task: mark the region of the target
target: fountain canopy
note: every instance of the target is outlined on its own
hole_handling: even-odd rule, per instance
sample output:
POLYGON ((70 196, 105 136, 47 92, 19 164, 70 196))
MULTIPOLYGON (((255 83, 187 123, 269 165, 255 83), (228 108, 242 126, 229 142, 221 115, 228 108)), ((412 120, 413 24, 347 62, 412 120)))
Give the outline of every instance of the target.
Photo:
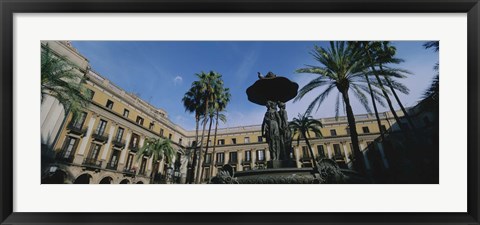
POLYGON ((259 78, 253 85, 249 87, 246 91, 249 101, 264 106, 266 105, 267 101, 272 101, 276 102, 278 101, 286 103, 288 101, 294 98, 297 94, 299 86, 297 83, 291 81, 287 78, 274 75, 271 71, 264 78, 259 72, 259 78))

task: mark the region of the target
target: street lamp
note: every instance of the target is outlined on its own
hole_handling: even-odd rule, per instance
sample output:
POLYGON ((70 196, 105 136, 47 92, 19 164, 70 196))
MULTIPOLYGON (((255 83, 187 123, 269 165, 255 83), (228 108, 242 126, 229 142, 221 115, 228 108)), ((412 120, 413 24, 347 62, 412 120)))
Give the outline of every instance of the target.
POLYGON ((167 182, 168 184, 170 180, 171 182, 172 178, 173 172, 173 169, 170 165, 167 169, 167 182))
POLYGON ((178 167, 176 169, 175 167, 174 176, 174 183, 178 183, 181 176, 181 174, 178 167))

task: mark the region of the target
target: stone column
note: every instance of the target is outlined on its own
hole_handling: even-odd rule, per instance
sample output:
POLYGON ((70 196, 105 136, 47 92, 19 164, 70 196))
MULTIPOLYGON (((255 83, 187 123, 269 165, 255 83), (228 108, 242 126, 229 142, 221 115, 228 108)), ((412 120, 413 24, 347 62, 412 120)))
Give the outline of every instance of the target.
POLYGON ((129 130, 126 136, 126 140, 124 149, 122 151, 119 162, 119 167, 122 171, 123 170, 126 158, 126 156, 128 153, 128 147, 129 145, 132 132, 130 131, 129 130))
POLYGON ((389 168, 389 164, 384 152, 383 145, 382 143, 378 142, 377 145, 379 152, 383 162, 385 168, 387 169, 389 168))
POLYGON ((325 144, 327 148, 328 158, 331 159, 333 158, 333 154, 332 150, 330 146, 330 143, 325 143, 325 144))
POLYGON ((350 158, 349 157, 350 155, 347 148, 346 143, 347 142, 341 142, 341 145, 344 151, 346 165, 347 164, 350 162, 350 158))
POLYGON ((243 167, 242 163, 244 152, 240 151, 237 151, 237 171, 243 171, 243 167))
POLYGON ((79 155, 84 155, 85 153, 86 148, 91 137, 96 119, 96 115, 94 113, 90 119, 88 125, 86 134, 82 139, 82 141, 80 145, 79 149, 77 153, 79 155))
POLYGON ((301 158, 299 152, 299 148, 301 147, 297 146, 295 148, 294 146, 295 155, 295 159, 297 168, 301 168, 302 164, 301 165, 300 158, 301 158))
POLYGON ((359 143, 360 147, 364 158, 365 164, 366 169, 369 170, 370 170, 370 165, 366 152, 367 154, 367 150, 364 144, 363 145, 363 141, 362 141, 360 142, 359 143))
MULTIPOLYGON (((109 133, 108 140, 106 144, 102 153, 101 160, 107 161, 106 160, 107 156, 110 151, 110 147, 113 137, 116 125, 114 124, 113 123, 110 127, 109 133)), ((105 163, 101 166, 104 167, 106 166, 106 163, 105 163)))

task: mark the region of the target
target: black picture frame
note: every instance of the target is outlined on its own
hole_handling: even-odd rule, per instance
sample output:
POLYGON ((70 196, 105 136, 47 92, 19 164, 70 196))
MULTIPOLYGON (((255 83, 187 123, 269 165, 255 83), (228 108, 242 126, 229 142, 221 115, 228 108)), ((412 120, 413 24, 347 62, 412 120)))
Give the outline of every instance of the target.
POLYGON ((0 199, 1 203, 0 220, 4 224, 174 224, 340 224, 370 224, 374 223, 407 224, 479 224, 479 166, 480 158, 478 153, 479 105, 479 47, 480 5, 478 0, 339 0, 304 0, 300 1, 290 0, 231 0, 227 1, 215 0, 145 0, 141 1, 129 0, 75 0, 71 1, 61 0, 0 0, 1 14, 1 35, 0 48, 2 52, 0 67, 2 72, 0 83, 1 114, 0 157, 1 162, 0 173, 0 199), (174 13, 200 13, 204 12, 215 13, 305 13, 309 12, 344 13, 468 13, 468 129, 468 213, 57 213, 21 213, 13 212, 13 169, 12 154, 14 149, 13 142, 13 102, 13 13, 124 13, 128 12, 143 13, 163 12, 174 13))

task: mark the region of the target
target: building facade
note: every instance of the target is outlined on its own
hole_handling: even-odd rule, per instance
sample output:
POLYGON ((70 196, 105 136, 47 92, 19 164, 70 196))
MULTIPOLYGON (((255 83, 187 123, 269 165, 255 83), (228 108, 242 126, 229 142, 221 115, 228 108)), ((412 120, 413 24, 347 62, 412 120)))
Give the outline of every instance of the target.
MULTIPOLYGON (((170 121, 167 112, 155 107, 138 97, 125 91, 97 73, 89 69, 88 65, 81 71, 87 80, 86 85, 92 94, 91 104, 75 119, 70 115, 51 119, 63 121, 58 125, 57 137, 51 149, 55 154, 55 161, 44 167, 42 183, 142 184, 171 182, 184 183, 188 173, 188 152, 195 139, 195 131, 188 131, 170 121), (169 138, 178 152, 173 164, 167 165, 164 160, 153 162, 152 157, 137 158, 136 153, 143 145, 146 138, 161 138, 169 138)), ((200 160, 202 170, 196 172, 202 174, 201 181, 206 182, 217 173, 219 168, 226 164, 230 165, 237 171, 264 169, 270 157, 267 144, 261 133, 260 125, 218 129, 216 140, 212 136, 209 142, 205 138, 203 146, 209 146, 205 160, 200 160)), ((346 116, 338 118, 319 118, 324 126, 321 130, 323 136, 315 136, 312 132, 310 142, 315 156, 311 156, 304 140, 294 141, 293 157, 298 168, 311 167, 312 159, 329 158, 335 160, 342 168, 352 168, 352 148, 346 116)), ((367 114, 355 116, 360 145, 368 171, 380 170, 384 171, 389 169, 390 163, 383 143, 376 141, 380 135, 375 115, 367 114)), ((394 133, 400 130, 390 112, 380 113, 382 128, 390 133, 394 133)), ((58 54, 72 54, 66 58, 78 57, 84 59, 66 42, 52 42, 51 44, 61 45, 71 51, 58 52, 58 54)), ((424 118, 422 126, 434 119, 430 114, 421 114, 424 118)), ((42 119, 46 115, 46 119, 57 115, 47 114, 42 102, 42 119)), ((399 116, 403 116, 403 112, 398 111, 399 116)))

